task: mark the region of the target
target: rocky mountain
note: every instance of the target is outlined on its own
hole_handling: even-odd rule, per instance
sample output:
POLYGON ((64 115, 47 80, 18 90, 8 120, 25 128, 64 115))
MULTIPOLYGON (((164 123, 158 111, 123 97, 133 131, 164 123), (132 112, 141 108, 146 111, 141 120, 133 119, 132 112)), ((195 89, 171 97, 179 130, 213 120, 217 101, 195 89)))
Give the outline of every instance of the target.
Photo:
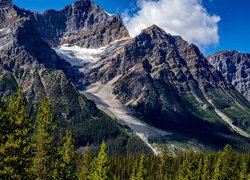
POLYGON ((250 104, 221 73, 213 67, 194 44, 190 44, 178 36, 173 36, 154 25, 144 30, 134 38, 130 38, 127 31, 118 15, 109 15, 90 0, 79 0, 60 11, 49 10, 41 14, 18 8, 9 0, 1 1, 0 10, 0 97, 5 98, 16 93, 18 86, 23 89, 30 104, 30 112, 35 114, 41 98, 46 95, 51 101, 58 117, 62 128, 72 127, 77 135, 78 145, 83 147, 87 142, 97 143, 106 138, 111 146, 113 151, 123 153, 140 152, 141 150, 152 151, 157 155, 161 148, 167 148, 171 153, 190 150, 194 151, 215 150, 222 148, 227 142, 235 146, 238 150, 247 151, 250 146, 249 134, 250 130, 250 104))
POLYGON ((209 62, 219 71, 220 71, 225 78, 235 86, 237 90, 241 93, 250 101, 250 54, 237 52, 238 51, 223 51, 216 53, 208 57, 209 62))
POLYGON ((121 152, 129 152, 145 150, 147 151, 147 147, 136 137, 130 133, 122 129, 122 127, 98 110, 94 103, 90 101, 78 92, 74 83, 77 81, 79 74, 78 70, 74 68, 68 63, 57 55, 51 46, 61 41, 61 37, 66 33, 80 28, 82 33, 86 32, 86 37, 79 33, 79 37, 71 35, 68 41, 74 41, 82 45, 93 46, 99 46, 122 37, 122 35, 115 34, 117 30, 110 30, 107 26, 118 25, 122 26, 121 22, 117 16, 108 18, 108 15, 98 7, 92 4, 88 4, 89 10, 84 9, 86 3, 91 1, 79 1, 66 8, 62 12, 48 11, 43 14, 39 14, 16 7, 10 0, 6 1, 1 1, 0 8, 0 95, 1 99, 16 94, 18 87, 21 87, 30 103, 30 113, 35 114, 40 101, 45 95, 50 100, 55 110, 61 128, 70 127, 74 129, 77 136, 77 141, 79 146, 87 145, 85 143, 99 143, 104 139, 108 140, 108 143, 115 144, 120 148, 115 147, 110 151, 121 152), (65 18, 65 22, 61 22, 59 18, 64 12, 65 18), (82 9, 86 14, 77 11, 77 8, 82 9), (101 28, 106 29, 107 37, 101 28), (140 145, 134 148, 134 143, 140 145), (82 19, 81 24, 77 18, 82 19), (92 38, 91 44, 88 37, 92 38), (99 25, 98 30, 94 31, 99 25), (87 34, 92 32, 91 36, 87 34), (93 9, 96 8, 96 13, 93 9), (53 33, 58 33, 57 36, 53 33), (52 19, 58 17, 59 19, 52 19))
MULTIPOLYGON (((249 130, 250 107, 248 102, 235 90, 234 86, 227 82, 220 72, 213 67, 194 44, 190 44, 182 39, 181 37, 168 34, 158 27, 154 25, 140 32, 141 34, 132 39, 128 39, 117 44, 109 46, 104 54, 96 63, 87 64, 82 70, 84 74, 83 83, 87 85, 99 82, 106 84, 113 80, 110 89, 116 99, 134 112, 138 119, 165 130, 171 133, 176 137, 181 137, 188 140, 195 139, 201 144, 207 146, 218 143, 219 147, 222 142, 232 141, 237 144, 233 137, 239 134, 249 138, 249 130), (226 124, 230 127, 235 130, 236 134, 225 129, 226 124), (117 46, 116 50, 111 51, 113 46, 117 46), (222 132, 219 136, 218 132, 222 132)), ((101 95, 92 90, 92 94, 102 99, 101 95)), ((97 102, 96 98, 91 98, 97 102)), ((167 142, 171 141, 167 137, 167 142)))

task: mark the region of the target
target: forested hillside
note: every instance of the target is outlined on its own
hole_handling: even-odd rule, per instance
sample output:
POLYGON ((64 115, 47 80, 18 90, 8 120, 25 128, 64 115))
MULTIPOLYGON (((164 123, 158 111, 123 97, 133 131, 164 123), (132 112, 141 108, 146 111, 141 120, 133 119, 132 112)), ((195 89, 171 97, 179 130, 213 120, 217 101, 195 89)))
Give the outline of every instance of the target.
POLYGON ((95 148, 88 146, 84 147, 82 151, 77 151, 75 144, 74 134, 69 128, 66 132, 57 125, 57 120, 53 113, 53 109, 46 97, 40 105, 36 118, 28 115, 27 102, 20 90, 18 96, 0 101, 0 179, 39 179, 43 180, 48 179, 78 179, 82 180, 87 179, 97 180, 116 179, 129 179, 133 180, 154 179, 191 179, 206 180, 210 179, 219 180, 248 180, 250 177, 250 154, 246 154, 234 152, 231 146, 227 145, 222 152, 214 153, 186 153, 175 157, 171 156, 166 152, 161 152, 160 156, 155 156, 148 154, 129 153, 123 156, 112 153, 109 149, 112 147, 103 142, 98 153, 95 148))

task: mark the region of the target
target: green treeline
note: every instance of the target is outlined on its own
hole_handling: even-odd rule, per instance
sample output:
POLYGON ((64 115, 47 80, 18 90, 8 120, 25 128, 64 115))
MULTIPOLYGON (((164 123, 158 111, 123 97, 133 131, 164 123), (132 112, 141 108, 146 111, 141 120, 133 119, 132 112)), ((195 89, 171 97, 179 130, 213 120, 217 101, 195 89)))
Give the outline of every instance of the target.
POLYGON ((123 155, 109 155, 107 146, 105 142, 102 143, 97 154, 90 145, 85 146, 82 151, 77 153, 72 130, 68 130, 64 133, 57 125, 57 120, 53 114, 53 110, 47 98, 42 101, 37 114, 35 118, 29 116, 27 100, 19 89, 18 96, 11 97, 0 102, 0 179, 36 179, 40 180, 55 179, 103 180, 116 179, 124 180, 128 179, 133 180, 155 179, 164 180, 244 180, 250 180, 250 154, 235 153, 230 145, 227 145, 222 152, 214 153, 188 153, 174 157, 170 156, 166 152, 162 152, 160 156, 147 155, 143 154, 137 155, 133 154, 123 155))
POLYGON ((113 179, 121 179, 140 180, 146 179, 159 180, 250 180, 250 154, 246 154, 238 153, 234 152, 231 146, 227 145, 222 152, 214 153, 205 153, 201 154, 195 153, 187 153, 176 157, 170 156, 166 153, 163 152, 160 156, 144 156, 143 153, 140 157, 131 155, 124 157, 117 156, 111 158, 111 174, 113 175, 113 179))

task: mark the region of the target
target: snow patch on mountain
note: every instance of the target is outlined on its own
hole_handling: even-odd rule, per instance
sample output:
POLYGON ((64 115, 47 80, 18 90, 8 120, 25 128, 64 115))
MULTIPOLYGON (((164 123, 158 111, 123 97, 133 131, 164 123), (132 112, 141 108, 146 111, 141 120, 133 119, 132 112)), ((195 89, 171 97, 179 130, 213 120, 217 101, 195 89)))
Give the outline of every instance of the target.
POLYGON ((115 14, 111 14, 106 11, 104 11, 107 15, 112 16, 115 14))
POLYGON ((60 57, 67 61, 68 62, 73 66, 79 67, 83 67, 86 63, 93 63, 99 60, 104 51, 105 51, 106 47, 102 47, 97 49, 90 49, 77 46, 69 46, 68 44, 64 44, 54 49, 60 57))

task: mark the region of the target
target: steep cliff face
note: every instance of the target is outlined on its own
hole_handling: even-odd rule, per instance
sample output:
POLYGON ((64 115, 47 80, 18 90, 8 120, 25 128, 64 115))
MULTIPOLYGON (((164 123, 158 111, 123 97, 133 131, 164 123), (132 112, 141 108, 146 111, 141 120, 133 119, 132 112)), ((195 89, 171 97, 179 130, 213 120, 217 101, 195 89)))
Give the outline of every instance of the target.
POLYGON ((43 38, 50 44, 54 46, 58 46, 60 44, 64 44, 77 45, 83 47, 91 48, 95 48, 105 46, 114 41, 128 36, 128 31, 124 26, 119 15, 110 15, 108 14, 98 6, 90 0, 79 0, 74 3, 66 7, 61 11, 49 10, 41 14, 35 14, 35 20, 38 30, 43 38))
POLYGON ((220 71, 225 78, 235 86, 238 91, 242 94, 250 101, 250 54, 237 52, 238 51, 223 51, 214 54, 208 57, 209 62, 219 71, 220 71))

